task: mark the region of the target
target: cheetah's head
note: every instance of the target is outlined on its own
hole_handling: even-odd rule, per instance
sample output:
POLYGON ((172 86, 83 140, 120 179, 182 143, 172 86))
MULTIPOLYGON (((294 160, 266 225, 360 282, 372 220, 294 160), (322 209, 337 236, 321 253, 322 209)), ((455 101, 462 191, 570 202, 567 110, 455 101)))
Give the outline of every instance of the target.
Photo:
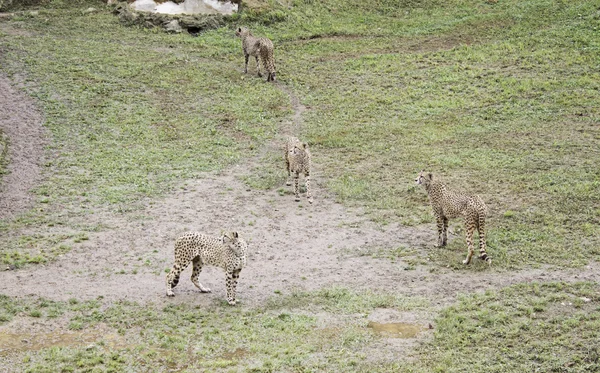
POLYGON ((237 27, 235 35, 238 37, 243 37, 246 35, 251 35, 250 31, 248 28, 244 27, 237 27))
POLYGON ((228 232, 223 235, 222 239, 224 245, 234 252, 238 257, 243 256, 247 249, 247 244, 244 240, 240 238, 237 232, 228 232))
POLYGON ((304 154, 308 148, 308 144, 306 143, 296 142, 294 145, 294 146, 289 149, 290 155, 294 155, 295 156, 304 154))
POLYGON ((415 181, 417 185, 421 185, 427 187, 430 185, 433 180, 433 176, 430 172, 428 173, 424 171, 426 170, 422 170, 419 174, 415 181))

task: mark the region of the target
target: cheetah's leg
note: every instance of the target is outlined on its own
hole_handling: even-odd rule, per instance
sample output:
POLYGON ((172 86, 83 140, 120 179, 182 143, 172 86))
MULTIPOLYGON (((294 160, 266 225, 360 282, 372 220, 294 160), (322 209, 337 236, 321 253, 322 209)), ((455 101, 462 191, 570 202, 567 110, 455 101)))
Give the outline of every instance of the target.
POLYGON ((255 55, 257 70, 258 77, 262 77, 262 74, 260 70, 260 66, 258 54, 256 57, 255 55))
POLYGON ((312 192, 311 194, 310 183, 310 175, 307 173, 305 176, 305 183, 307 194, 307 196, 308 202, 312 204, 313 203, 312 192))
POLYGON ((239 277, 240 271, 242 270, 238 269, 231 272, 227 272, 226 278, 226 282, 227 300, 230 305, 236 305, 236 289, 239 277))
POLYGON ((436 215, 437 228, 438 234, 438 241, 436 246, 438 247, 442 247, 444 246, 443 233, 444 221, 444 217, 440 215, 436 215))
POLYGON ((491 265, 491 258, 487 255, 486 250, 486 244, 485 221, 485 215, 481 214, 479 214, 479 219, 477 229, 478 229, 479 237, 479 251, 480 253, 479 258, 486 261, 491 265))
POLYGON ((463 262, 463 264, 469 264, 473 255, 474 251, 473 240, 473 235, 475 228, 476 224, 475 221, 470 220, 466 220, 466 240, 468 248, 468 254, 466 258, 463 262))
POLYGON ((202 264, 200 256, 196 256, 192 261, 193 267, 191 278, 192 283, 202 292, 205 293, 210 293, 212 289, 204 287, 201 283, 198 282, 198 278, 200 273, 202 269, 202 264))
POLYGON ((299 192, 299 172, 296 172, 294 176, 294 187, 295 201, 298 202, 300 201, 299 192))
POLYGON ((288 177, 286 181, 286 184, 287 186, 291 186, 291 176, 289 160, 287 156, 287 151, 286 149, 286 154, 285 159, 286 163, 286 167, 288 175, 288 177))
POLYGON ((443 218, 443 223, 442 242, 442 246, 446 246, 447 244, 447 239, 448 223, 448 219, 445 215, 443 218))
POLYGON ((248 70, 249 54, 245 54, 245 64, 244 73, 247 74, 248 70))
POLYGON ((167 274, 166 279, 167 290, 166 295, 169 296, 175 296, 172 289, 177 286, 179 281, 181 272, 186 268, 189 263, 186 263, 182 265, 175 263, 169 273, 167 274))

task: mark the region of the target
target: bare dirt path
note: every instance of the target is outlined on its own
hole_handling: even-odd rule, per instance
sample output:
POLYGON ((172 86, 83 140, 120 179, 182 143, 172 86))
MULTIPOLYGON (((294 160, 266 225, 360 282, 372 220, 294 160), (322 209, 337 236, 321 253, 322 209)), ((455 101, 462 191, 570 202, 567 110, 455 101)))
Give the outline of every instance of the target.
POLYGON ((8 78, 0 74, 0 129, 8 138, 9 144, 8 155, 9 161, 8 172, 0 181, 0 219, 7 219, 24 210, 32 205, 33 197, 29 191, 41 180, 41 167, 43 163, 44 147, 46 143, 46 132, 43 126, 43 119, 31 98, 14 88, 8 78))
POLYGON ((360 252, 372 247, 387 251, 401 246, 421 248, 423 255, 434 247, 422 247, 432 240, 432 226, 408 228, 396 225, 377 226, 358 210, 350 210, 336 203, 321 188, 315 189, 319 198, 314 205, 294 202, 291 195, 280 196, 276 191, 265 192, 248 190, 235 176, 237 171, 235 167, 220 174, 208 175, 203 179, 188 183, 186 187, 157 202, 148 204, 145 210, 131 216, 113 216, 100 212, 89 218, 110 224, 109 228, 101 232, 90 234, 88 241, 49 265, 29 267, 21 270, 0 272, 0 293, 12 296, 37 295, 57 300, 66 300, 70 298, 91 299, 102 296, 107 300, 127 299, 142 302, 165 303, 175 301, 197 304, 224 300, 224 276, 220 269, 207 267, 201 275, 201 282, 213 289, 213 294, 200 294, 187 278, 191 273, 191 268, 186 270, 173 300, 165 296, 164 271, 172 265, 172 248, 175 237, 186 231, 195 230, 217 235, 224 230, 239 230, 250 242, 249 266, 242 273, 239 288, 239 295, 243 305, 260 305, 278 290, 284 293, 297 289, 311 290, 336 285, 358 289, 368 289, 429 298, 436 304, 445 305, 452 303, 457 294, 502 287, 513 283, 544 280, 600 280, 597 264, 570 271, 557 271, 538 269, 514 273, 499 272, 492 269, 487 272, 468 272, 443 269, 430 273, 432 266, 424 265, 410 271, 406 262, 360 256, 360 252))

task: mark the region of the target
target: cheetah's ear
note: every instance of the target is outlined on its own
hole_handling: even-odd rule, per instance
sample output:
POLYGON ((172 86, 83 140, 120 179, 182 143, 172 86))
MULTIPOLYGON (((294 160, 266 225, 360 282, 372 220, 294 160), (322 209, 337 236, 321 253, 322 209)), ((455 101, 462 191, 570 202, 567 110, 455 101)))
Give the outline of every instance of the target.
POLYGON ((232 241, 238 239, 238 233, 236 232, 225 232, 223 236, 223 242, 225 242, 225 240, 232 241))
POLYGON ((242 31, 240 26, 239 28, 238 26, 238 30, 236 31, 241 32, 242 31))
POLYGON ((428 178, 431 180, 433 180, 433 176, 431 172, 429 173, 428 174, 428 178))
POLYGON ((308 149, 308 144, 306 143, 302 143, 302 145, 304 149, 308 149))

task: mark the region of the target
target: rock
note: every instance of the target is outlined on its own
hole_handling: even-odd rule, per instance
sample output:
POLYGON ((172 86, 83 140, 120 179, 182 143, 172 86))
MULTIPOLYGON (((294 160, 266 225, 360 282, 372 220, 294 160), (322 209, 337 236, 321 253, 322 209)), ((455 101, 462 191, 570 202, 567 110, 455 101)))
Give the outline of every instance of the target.
POLYGON ((97 11, 97 9, 96 8, 90 7, 91 8, 87 8, 86 11, 85 9, 83 13, 86 14, 92 13, 97 11))
POLYGON ((187 31, 194 36, 206 30, 219 28, 227 23, 228 16, 224 16, 219 14, 201 15, 188 15, 166 14, 146 12, 138 12, 134 10, 125 2, 119 2, 114 6, 113 13, 118 14, 121 22, 131 25, 137 25, 148 28, 156 27, 160 27, 171 33, 180 33, 183 31, 187 31))
POLYGON ((168 32, 173 33, 180 33, 184 30, 183 29, 180 25, 178 20, 174 19, 166 24, 165 26, 165 30, 168 32))

